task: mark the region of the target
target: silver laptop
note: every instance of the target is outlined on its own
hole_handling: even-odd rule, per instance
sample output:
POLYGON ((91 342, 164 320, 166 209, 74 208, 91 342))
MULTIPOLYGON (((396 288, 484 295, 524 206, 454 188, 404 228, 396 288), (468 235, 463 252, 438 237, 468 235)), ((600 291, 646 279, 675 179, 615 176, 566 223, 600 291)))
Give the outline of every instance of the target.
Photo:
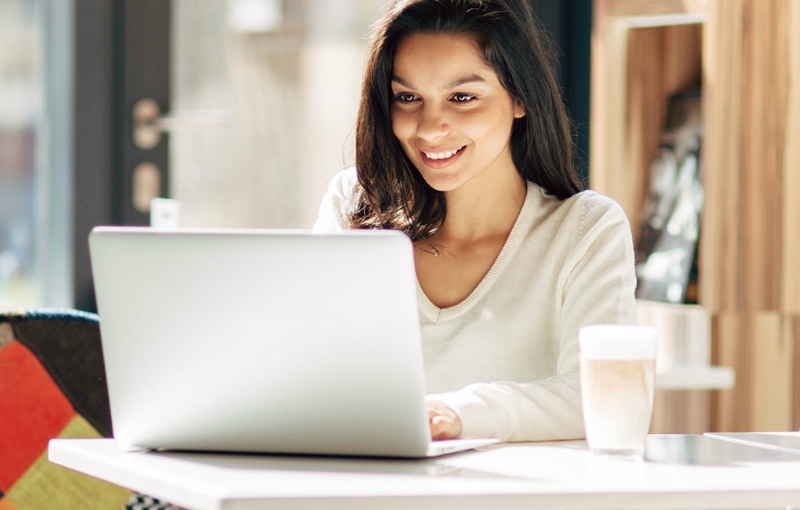
POLYGON ((159 230, 131 227, 96 227, 89 236, 89 243, 115 439, 131 448, 400 457, 424 457, 478 447, 494 440, 431 441, 424 400, 425 389, 412 246, 405 234, 387 231, 353 231, 335 235, 313 235, 305 231, 237 230, 159 230))

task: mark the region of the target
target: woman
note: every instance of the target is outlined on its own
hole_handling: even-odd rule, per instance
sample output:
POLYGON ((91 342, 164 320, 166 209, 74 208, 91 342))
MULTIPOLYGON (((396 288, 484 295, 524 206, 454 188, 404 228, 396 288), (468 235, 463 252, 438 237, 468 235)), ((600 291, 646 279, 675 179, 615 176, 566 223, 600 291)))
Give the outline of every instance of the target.
POLYGON ((573 169, 570 128, 557 85, 533 17, 525 0, 411 0, 396 2, 377 26, 366 70, 356 129, 356 168, 333 178, 314 229, 318 232, 357 228, 384 228, 405 231, 414 242, 420 316, 428 391, 429 418, 432 438, 494 437, 507 441, 583 438, 578 366, 577 332, 581 326, 594 323, 635 323, 633 248, 629 224, 616 202, 583 188, 573 169))

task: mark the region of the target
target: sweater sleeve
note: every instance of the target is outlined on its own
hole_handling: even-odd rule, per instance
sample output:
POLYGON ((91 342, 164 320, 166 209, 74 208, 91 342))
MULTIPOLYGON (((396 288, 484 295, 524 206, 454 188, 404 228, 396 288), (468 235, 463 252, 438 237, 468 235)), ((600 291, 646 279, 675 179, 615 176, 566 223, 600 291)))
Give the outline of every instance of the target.
POLYGON ((566 258, 559 276, 561 295, 553 296, 561 301, 559 352, 554 376, 541 380, 529 382, 498 382, 473 384, 461 390, 432 396, 452 408, 461 418, 463 425, 462 437, 495 437, 505 441, 528 441, 584 438, 580 391, 578 347, 577 333, 582 326, 599 323, 636 323, 634 254, 630 226, 621 208, 612 200, 591 192, 576 205, 582 206, 581 219, 573 245, 566 258))
POLYGON ((312 232, 321 234, 338 232, 348 228, 349 221, 348 216, 351 199, 357 178, 356 171, 353 166, 336 174, 331 180, 319 207, 317 219, 312 228, 312 232))

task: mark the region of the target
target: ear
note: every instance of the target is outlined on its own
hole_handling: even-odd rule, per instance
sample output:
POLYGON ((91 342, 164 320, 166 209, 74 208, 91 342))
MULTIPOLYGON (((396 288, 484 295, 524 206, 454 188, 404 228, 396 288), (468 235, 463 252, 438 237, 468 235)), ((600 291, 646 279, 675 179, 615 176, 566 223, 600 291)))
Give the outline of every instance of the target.
POLYGON ((514 118, 521 118, 525 116, 526 114, 525 108, 523 104, 518 100, 514 100, 514 118))

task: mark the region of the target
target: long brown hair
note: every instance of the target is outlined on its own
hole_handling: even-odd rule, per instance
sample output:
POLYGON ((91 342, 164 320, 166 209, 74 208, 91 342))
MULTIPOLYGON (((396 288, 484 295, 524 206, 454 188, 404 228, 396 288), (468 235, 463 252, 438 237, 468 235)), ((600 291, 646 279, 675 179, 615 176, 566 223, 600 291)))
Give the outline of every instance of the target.
POLYGON ((524 106, 526 115, 514 121, 510 142, 513 161, 523 178, 541 186, 551 195, 565 199, 582 190, 583 186, 575 172, 572 157, 573 145, 569 121, 542 37, 531 9, 525 0, 402 0, 395 3, 375 27, 363 84, 356 126, 355 147, 358 182, 354 191, 350 220, 352 228, 383 228, 405 231, 414 241, 429 237, 441 226, 447 213, 444 194, 430 187, 410 161, 393 133, 391 115, 392 102, 391 83, 395 53, 401 40, 413 33, 450 33, 473 36, 506 91, 524 106))

